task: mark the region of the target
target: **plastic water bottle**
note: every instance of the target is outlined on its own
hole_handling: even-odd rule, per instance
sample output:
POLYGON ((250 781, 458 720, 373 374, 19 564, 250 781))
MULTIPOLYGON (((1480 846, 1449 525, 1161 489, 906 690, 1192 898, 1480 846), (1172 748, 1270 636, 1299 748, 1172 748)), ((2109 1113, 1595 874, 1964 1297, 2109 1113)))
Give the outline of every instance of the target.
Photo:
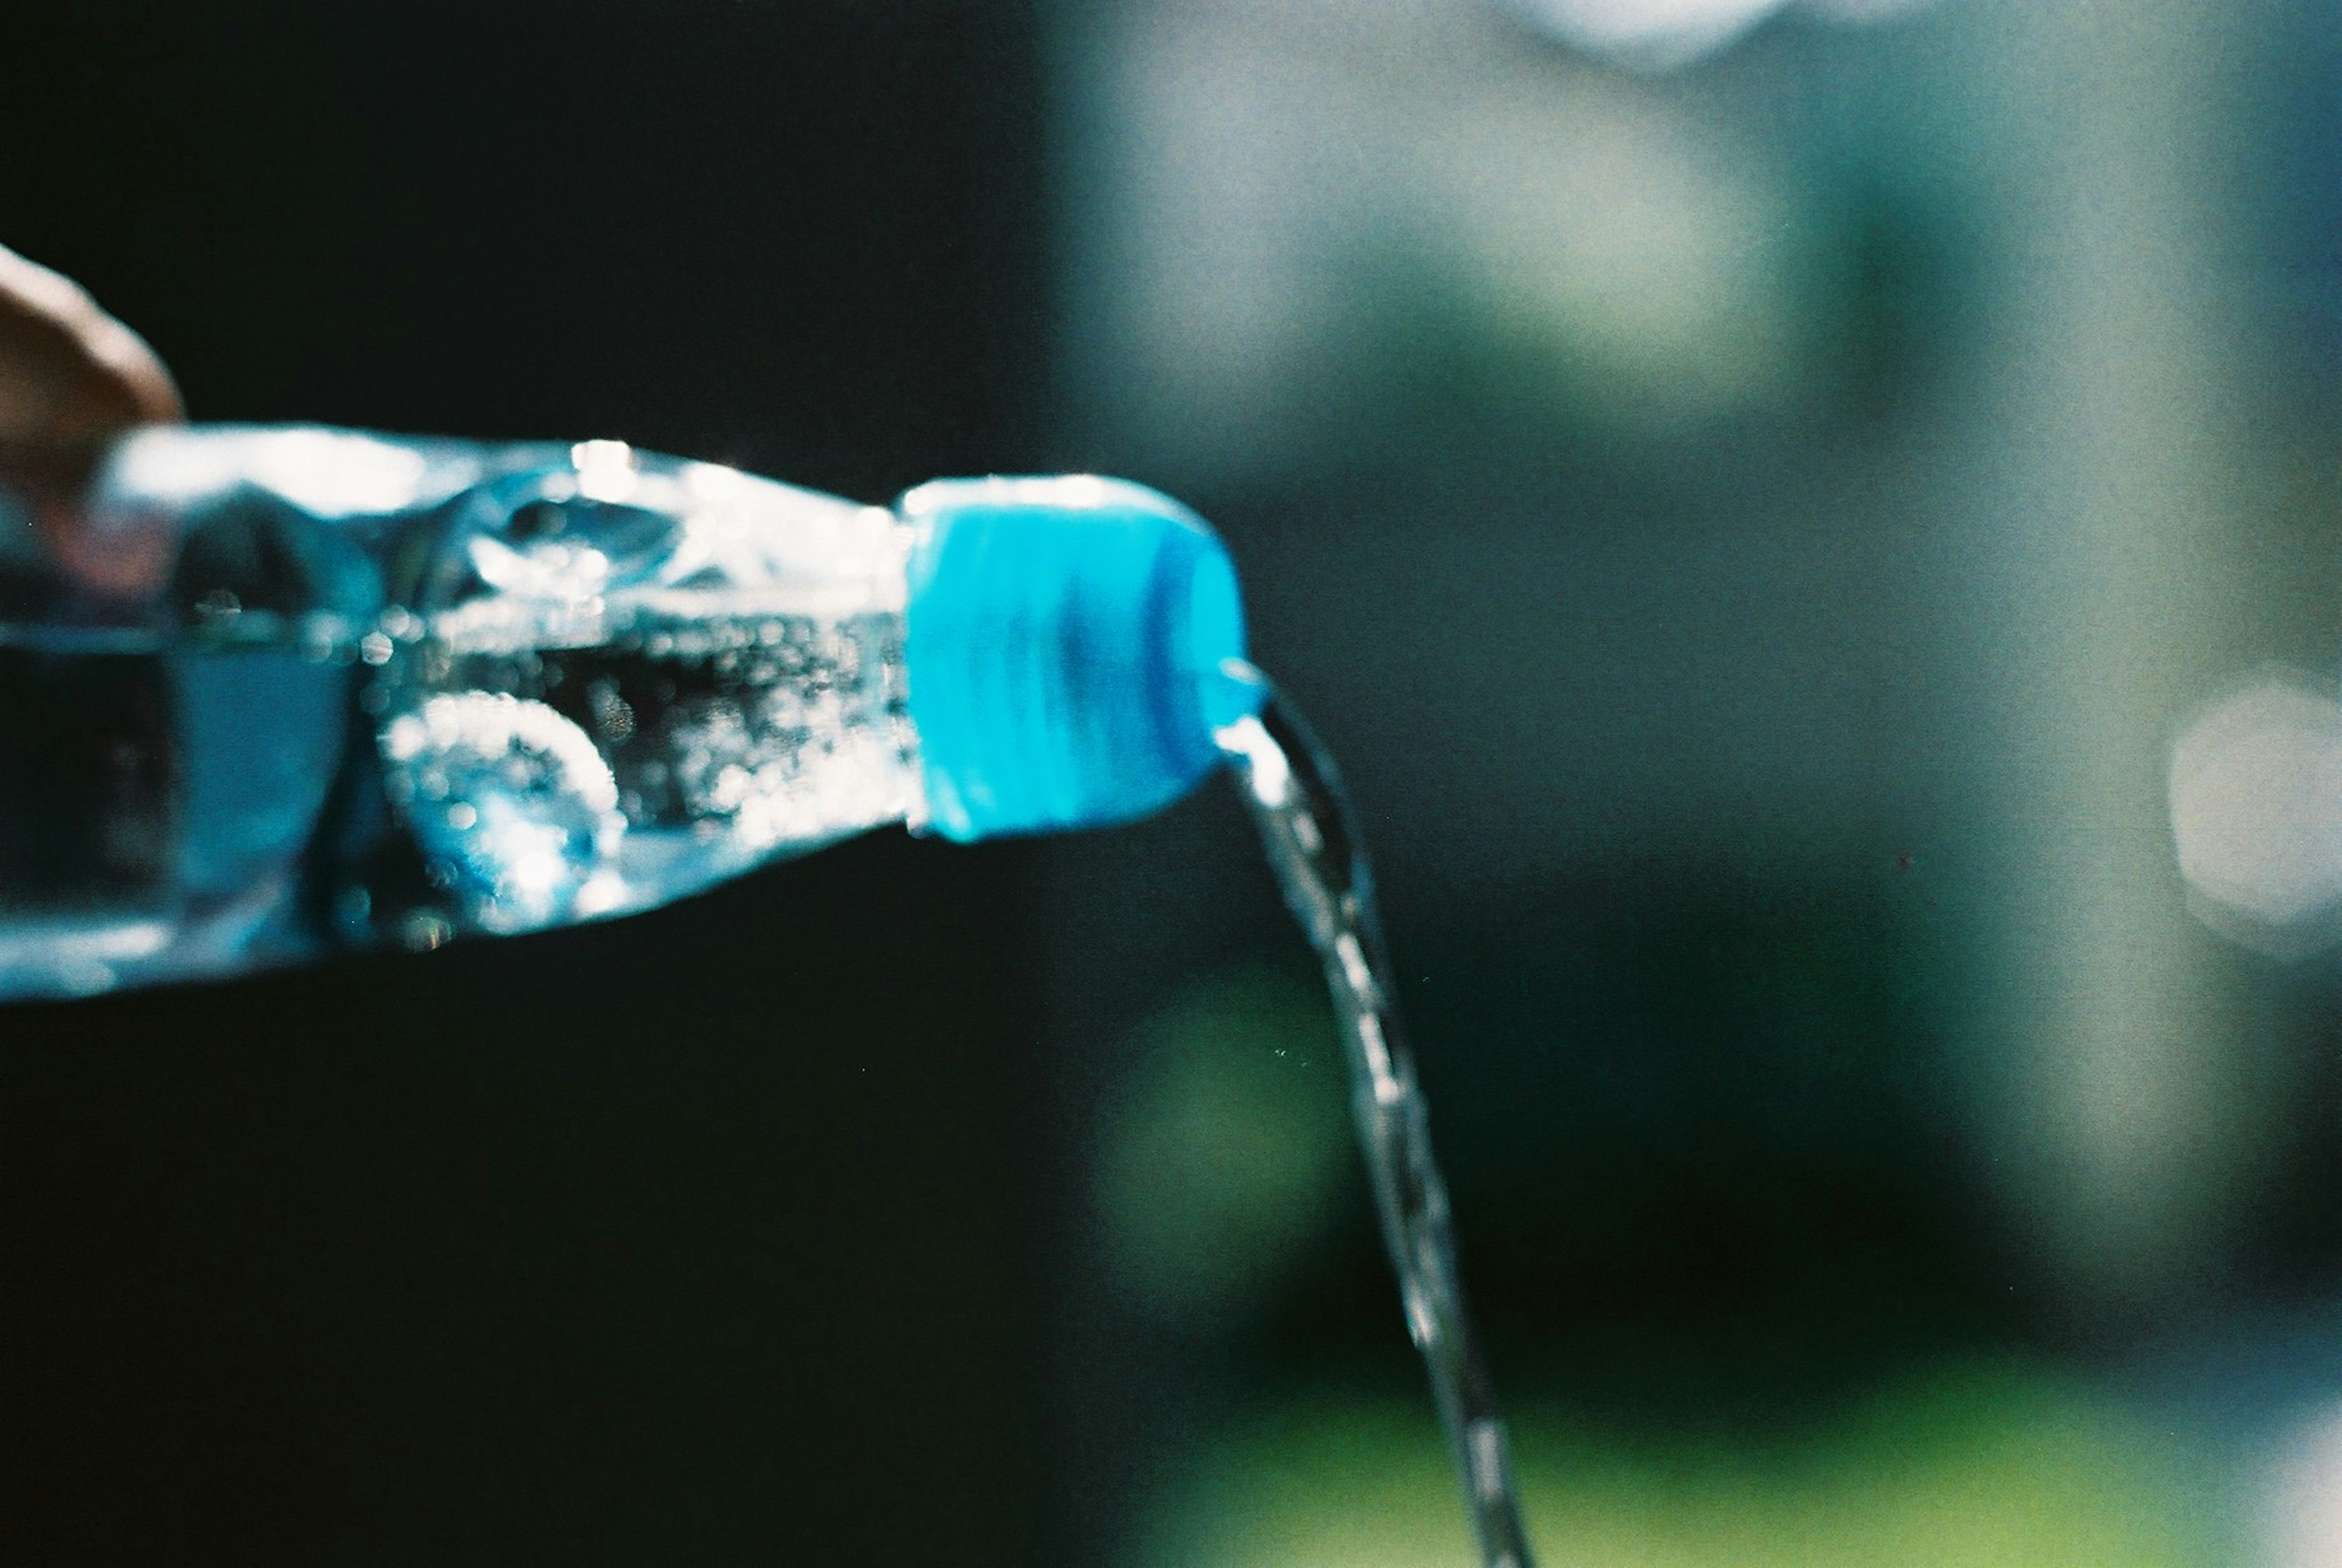
POLYGON ((772 860, 893 822, 960 841, 1118 823, 1161 808, 1228 761, 1291 908, 1325 964, 1350 1069, 1353 1110, 1412 1337, 1424 1355, 1485 1568, 1531 1568, 1502 1421, 1460 1285, 1446 1196, 1374 912, 1370 871, 1330 759, 1247 664, 1236 580, 1221 544, 1196 516, 1152 490, 1095 477, 936 481, 876 508, 613 443, 492 446, 313 428, 152 428, 125 438, 81 484, 0 489, 0 997, 87 994, 145 981, 237 973, 335 949, 540 929, 656 906, 772 860))
POLYGON ((962 842, 1132 820, 1180 797, 1220 761, 1214 733, 1254 711, 1236 577, 1220 543, 1191 513, 1148 489, 1096 477, 937 481, 878 508, 601 440, 569 445, 487 445, 305 427, 146 428, 119 442, 75 492, 0 491, 0 996, 79 994, 153 980, 236 973, 342 948, 527 931, 654 907, 774 860, 890 823, 962 842))

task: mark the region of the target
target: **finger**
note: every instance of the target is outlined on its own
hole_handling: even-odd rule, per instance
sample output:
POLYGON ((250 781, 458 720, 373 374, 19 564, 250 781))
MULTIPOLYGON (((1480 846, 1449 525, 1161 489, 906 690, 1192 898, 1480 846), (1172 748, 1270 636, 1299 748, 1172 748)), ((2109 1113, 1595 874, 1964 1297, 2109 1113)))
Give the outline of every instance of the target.
POLYGON ((176 386, 157 355, 138 335, 100 308, 85 290, 64 276, 0 246, 0 444, 13 446, 79 445, 134 424, 180 421, 185 410, 176 386))

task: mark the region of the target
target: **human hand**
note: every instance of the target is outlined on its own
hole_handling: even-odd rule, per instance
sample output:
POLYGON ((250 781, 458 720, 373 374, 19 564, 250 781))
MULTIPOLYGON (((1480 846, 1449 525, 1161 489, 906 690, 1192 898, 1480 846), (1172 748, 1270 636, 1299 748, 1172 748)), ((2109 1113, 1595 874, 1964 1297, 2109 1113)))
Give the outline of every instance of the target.
POLYGON ((185 413, 176 385, 154 350, 70 280, 0 246, 0 474, 28 499, 43 541, 60 565, 85 585, 108 594, 133 594, 155 587, 167 569, 170 550, 167 534, 137 519, 97 517, 77 504, 89 464, 109 437, 135 424, 180 422, 185 413))
POLYGON ((134 424, 179 421, 185 414, 178 391, 162 362, 141 338, 99 307, 86 292, 62 275, 0 246, 0 445, 11 447, 66 447, 90 444, 134 424))

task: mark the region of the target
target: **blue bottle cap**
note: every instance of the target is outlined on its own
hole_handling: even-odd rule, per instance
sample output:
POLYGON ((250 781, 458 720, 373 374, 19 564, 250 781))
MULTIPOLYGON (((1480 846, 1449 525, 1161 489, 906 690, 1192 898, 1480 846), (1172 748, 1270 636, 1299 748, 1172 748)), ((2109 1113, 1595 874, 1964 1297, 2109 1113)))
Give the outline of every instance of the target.
POLYGON ((1241 605, 1234 569, 1218 538, 1192 513, 1155 491, 1117 480, 1071 477, 939 480, 907 493, 898 510, 912 525, 905 657, 909 714, 919 738, 931 830, 957 842, 1117 823, 1146 815, 1186 794, 1219 760, 1213 731, 1255 711, 1261 695, 1246 672, 1241 605))

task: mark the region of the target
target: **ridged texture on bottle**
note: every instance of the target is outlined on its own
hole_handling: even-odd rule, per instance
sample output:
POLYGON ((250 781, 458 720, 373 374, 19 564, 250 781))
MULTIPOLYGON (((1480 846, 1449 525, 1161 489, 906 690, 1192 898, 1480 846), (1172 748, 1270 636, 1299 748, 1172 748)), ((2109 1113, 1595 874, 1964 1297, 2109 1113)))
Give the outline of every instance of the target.
POLYGON ((1213 732, 1252 710, 1254 689, 1228 672, 1246 650, 1236 575, 1222 544, 1196 515, 1155 492, 1128 483, 1082 477, 941 481, 910 492, 900 508, 915 530, 908 574, 905 659, 910 717, 918 735, 931 830, 958 841, 1118 823, 1146 815, 1184 794, 1220 760, 1213 732))

